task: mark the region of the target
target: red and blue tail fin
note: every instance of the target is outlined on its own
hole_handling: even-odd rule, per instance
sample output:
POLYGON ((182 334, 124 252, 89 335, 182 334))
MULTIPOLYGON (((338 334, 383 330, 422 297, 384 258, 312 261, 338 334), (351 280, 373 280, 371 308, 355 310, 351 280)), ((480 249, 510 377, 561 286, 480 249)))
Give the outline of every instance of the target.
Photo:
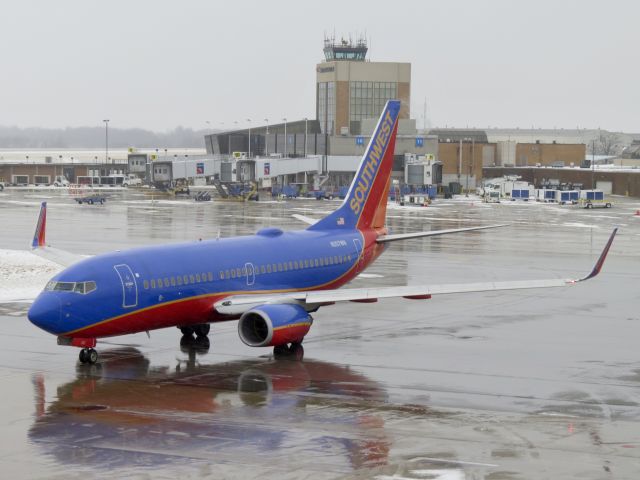
POLYGON ((46 246, 45 242, 46 224, 46 217, 47 203, 42 201, 40 213, 38 219, 32 243, 32 248, 37 248, 46 246))
POLYGON ((393 164, 395 144, 400 106, 400 100, 390 100, 386 104, 369 143, 344 202, 338 209, 310 227, 309 230, 354 229, 384 228, 391 172, 393 164))

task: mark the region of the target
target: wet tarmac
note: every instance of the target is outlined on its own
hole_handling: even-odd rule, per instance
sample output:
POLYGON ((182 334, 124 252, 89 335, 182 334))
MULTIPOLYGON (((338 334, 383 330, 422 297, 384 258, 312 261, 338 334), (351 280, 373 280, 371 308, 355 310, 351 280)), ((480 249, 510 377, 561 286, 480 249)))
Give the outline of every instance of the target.
MULTIPOLYGON (((640 314, 639 302, 640 232, 640 201, 614 197, 615 208, 596 210, 514 202, 485 205, 471 199, 440 200, 428 208, 392 208, 387 214, 394 233, 510 222, 503 229, 397 242, 352 286, 451 283, 496 280, 575 277, 589 271, 614 225, 622 226, 600 277, 567 289, 442 296, 427 301, 389 300, 373 304, 351 303, 321 308, 305 341, 304 360, 274 359, 270 350, 246 347, 238 338, 235 322, 213 325, 209 345, 182 341, 176 328, 114 338, 97 343, 102 359, 96 366, 78 365, 76 348, 56 346, 55 338, 32 326, 26 318, 27 303, 0 303, 0 464, 3 478, 312 478, 529 479, 533 478, 634 479, 640 471, 640 314)), ((56 247, 88 254, 139 245, 254 233, 260 227, 304 228, 291 214, 320 215, 338 206, 334 201, 297 200, 267 203, 205 203, 148 196, 133 192, 115 192, 105 206, 76 206, 65 192, 49 191, 6 191, 0 194, 0 249, 24 249, 31 239, 40 201, 49 201, 47 241, 56 247)))

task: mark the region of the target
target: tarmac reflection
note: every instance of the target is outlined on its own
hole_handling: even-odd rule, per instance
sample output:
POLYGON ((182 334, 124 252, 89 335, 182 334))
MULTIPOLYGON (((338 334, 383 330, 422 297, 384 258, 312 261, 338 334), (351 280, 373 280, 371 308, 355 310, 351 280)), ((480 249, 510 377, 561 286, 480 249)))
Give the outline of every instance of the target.
POLYGON ((78 365, 77 379, 59 387, 55 401, 45 406, 46 388, 43 375, 34 375, 36 420, 29 431, 29 438, 63 465, 80 463, 88 467, 112 468, 138 466, 154 466, 197 458, 215 462, 236 462, 240 459, 246 463, 284 460, 301 455, 320 464, 334 465, 339 462, 348 470, 386 465, 391 442, 385 434, 383 417, 375 412, 375 405, 386 400, 387 395, 380 385, 348 367, 321 361, 263 358, 208 365, 200 363, 209 346, 183 338, 182 348, 189 358, 175 367, 155 366, 139 351, 131 347, 101 351, 102 364, 94 366, 78 365))

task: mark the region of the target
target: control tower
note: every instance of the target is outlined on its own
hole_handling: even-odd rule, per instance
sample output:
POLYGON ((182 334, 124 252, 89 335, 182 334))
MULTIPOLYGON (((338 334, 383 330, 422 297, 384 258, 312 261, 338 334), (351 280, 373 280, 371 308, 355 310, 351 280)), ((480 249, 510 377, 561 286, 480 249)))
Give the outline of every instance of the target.
POLYGON ((366 39, 362 36, 356 40, 342 38, 338 41, 333 37, 324 39, 324 62, 317 64, 316 71, 316 116, 322 132, 331 135, 360 135, 362 120, 379 118, 387 100, 399 99, 401 103, 400 119, 408 119, 410 115, 410 88, 411 64, 395 62, 372 62, 367 59, 368 48, 366 39))

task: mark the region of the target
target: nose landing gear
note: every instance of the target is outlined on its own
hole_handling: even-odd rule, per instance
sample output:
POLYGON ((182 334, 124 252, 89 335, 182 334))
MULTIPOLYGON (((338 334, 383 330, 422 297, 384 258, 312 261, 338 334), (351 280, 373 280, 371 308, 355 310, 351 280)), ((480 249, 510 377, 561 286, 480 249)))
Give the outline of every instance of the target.
POLYGON ((98 359, 98 354, 96 350, 92 348, 82 348, 79 354, 79 361, 83 364, 95 364, 98 359))

